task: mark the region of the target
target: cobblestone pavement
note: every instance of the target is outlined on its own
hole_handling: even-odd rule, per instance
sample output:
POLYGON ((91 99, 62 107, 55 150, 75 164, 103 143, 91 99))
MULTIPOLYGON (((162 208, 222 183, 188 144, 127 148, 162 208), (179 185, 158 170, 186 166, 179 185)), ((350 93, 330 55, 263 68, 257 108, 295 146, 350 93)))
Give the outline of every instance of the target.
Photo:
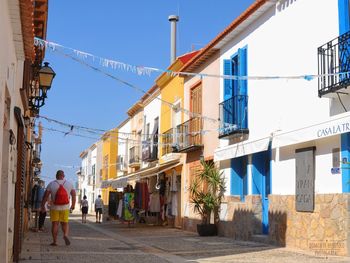
POLYGON ((105 263, 112 262, 211 262, 298 262, 312 263, 321 262, 350 262, 350 258, 318 256, 314 254, 285 248, 279 248, 260 243, 237 241, 229 238, 219 237, 200 237, 196 234, 172 228, 142 225, 133 226, 129 227, 116 221, 99 224, 94 223, 94 217, 90 216, 86 224, 81 224, 79 215, 73 215, 70 222, 71 229, 70 233, 71 245, 65 247, 60 231, 57 247, 48 246, 51 242, 50 225, 49 219, 46 220, 46 232, 30 232, 26 235, 22 249, 21 262, 32 263, 39 263, 43 262, 54 263, 71 262, 78 263, 101 262, 105 263))

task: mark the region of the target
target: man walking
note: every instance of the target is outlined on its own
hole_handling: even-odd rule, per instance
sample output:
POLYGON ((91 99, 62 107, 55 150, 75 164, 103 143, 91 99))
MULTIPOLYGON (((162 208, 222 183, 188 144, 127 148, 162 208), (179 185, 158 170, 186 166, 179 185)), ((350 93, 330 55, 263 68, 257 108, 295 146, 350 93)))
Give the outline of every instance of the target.
POLYGON ((96 219, 96 223, 101 223, 101 219, 103 206, 104 204, 103 205, 103 200, 101 199, 101 195, 98 195, 98 197, 95 201, 95 205, 96 219))
POLYGON ((44 212, 45 208, 45 204, 47 201, 49 196, 51 195, 52 205, 50 209, 50 219, 52 223, 52 232, 53 242, 49 245, 53 246, 57 246, 57 237, 59 225, 60 223, 62 228, 63 234, 63 238, 67 246, 70 245, 70 241, 68 237, 69 232, 69 228, 68 221, 70 210, 74 210, 76 201, 76 193, 72 183, 64 179, 65 175, 62 170, 58 170, 56 174, 56 180, 50 182, 46 189, 41 205, 41 208, 44 212), (72 202, 70 207, 69 203, 70 195, 72 198, 72 202))

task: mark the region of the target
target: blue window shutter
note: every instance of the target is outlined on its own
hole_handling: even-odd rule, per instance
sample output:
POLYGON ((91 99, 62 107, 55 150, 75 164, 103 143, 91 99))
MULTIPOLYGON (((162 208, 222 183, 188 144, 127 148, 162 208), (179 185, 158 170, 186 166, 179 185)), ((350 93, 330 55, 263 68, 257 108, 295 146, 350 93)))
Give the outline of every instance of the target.
POLYGON ((339 34, 341 35, 349 31, 350 27, 349 14, 349 0, 338 0, 338 9, 339 27, 339 34))
MULTIPOLYGON (((232 96, 232 80, 230 79, 224 79, 224 100, 230 99, 232 96)), ((224 75, 232 75, 232 64, 231 60, 224 60, 224 75)))
MULTIPOLYGON (((238 71, 238 75, 241 76, 247 76, 247 48, 242 48, 238 50, 238 64, 239 66, 238 71)), ((241 95, 247 95, 247 80, 239 80, 239 89, 238 94, 241 95)))
MULTIPOLYGON (((235 116, 236 122, 239 126, 239 127, 243 129, 247 129, 248 127, 248 114, 247 93, 248 95, 247 86, 247 80, 239 80, 238 83, 238 91, 237 95, 241 95, 237 97, 237 102, 235 106, 236 111, 235 112, 235 116)), ((245 47, 238 50, 238 75, 241 76, 247 76, 247 48, 245 47)))

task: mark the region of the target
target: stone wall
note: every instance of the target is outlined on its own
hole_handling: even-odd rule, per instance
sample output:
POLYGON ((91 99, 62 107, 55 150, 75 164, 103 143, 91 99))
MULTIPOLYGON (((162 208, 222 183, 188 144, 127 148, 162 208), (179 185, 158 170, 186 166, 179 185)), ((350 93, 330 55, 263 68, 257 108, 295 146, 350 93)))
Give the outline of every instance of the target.
POLYGON ((261 202, 261 197, 257 195, 246 196, 244 203, 240 201, 239 197, 233 196, 228 196, 223 200, 222 205, 222 212, 219 224, 219 235, 229 237, 236 239, 245 240, 249 240, 251 236, 257 234, 261 234, 262 229, 261 224, 262 209, 261 202))
POLYGON ((315 207, 314 212, 297 212, 295 209, 295 195, 284 196, 278 195, 269 195, 269 222, 270 226, 269 233, 269 241, 274 244, 285 246, 298 248, 313 251, 317 254, 346 255, 350 255, 350 194, 326 194, 315 196, 315 207))

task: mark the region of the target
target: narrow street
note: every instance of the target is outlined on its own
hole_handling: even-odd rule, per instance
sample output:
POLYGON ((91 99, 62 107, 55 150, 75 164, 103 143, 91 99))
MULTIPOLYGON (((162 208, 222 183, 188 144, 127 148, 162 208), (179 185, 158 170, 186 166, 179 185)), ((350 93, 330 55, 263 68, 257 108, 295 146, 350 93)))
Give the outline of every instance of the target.
POLYGON ((70 234, 71 246, 65 246, 60 231, 57 248, 49 246, 51 239, 49 218, 46 219, 44 232, 29 232, 25 238, 21 256, 21 262, 39 263, 44 262, 56 263, 61 262, 72 262, 76 263, 85 262, 207 262, 314 262, 349 262, 349 258, 317 256, 311 253, 275 247, 253 242, 244 242, 222 237, 200 237, 194 233, 171 228, 140 225, 129 227, 116 221, 96 224, 93 216, 89 216, 87 224, 82 224, 78 214, 72 214, 70 224, 71 230, 70 234))

